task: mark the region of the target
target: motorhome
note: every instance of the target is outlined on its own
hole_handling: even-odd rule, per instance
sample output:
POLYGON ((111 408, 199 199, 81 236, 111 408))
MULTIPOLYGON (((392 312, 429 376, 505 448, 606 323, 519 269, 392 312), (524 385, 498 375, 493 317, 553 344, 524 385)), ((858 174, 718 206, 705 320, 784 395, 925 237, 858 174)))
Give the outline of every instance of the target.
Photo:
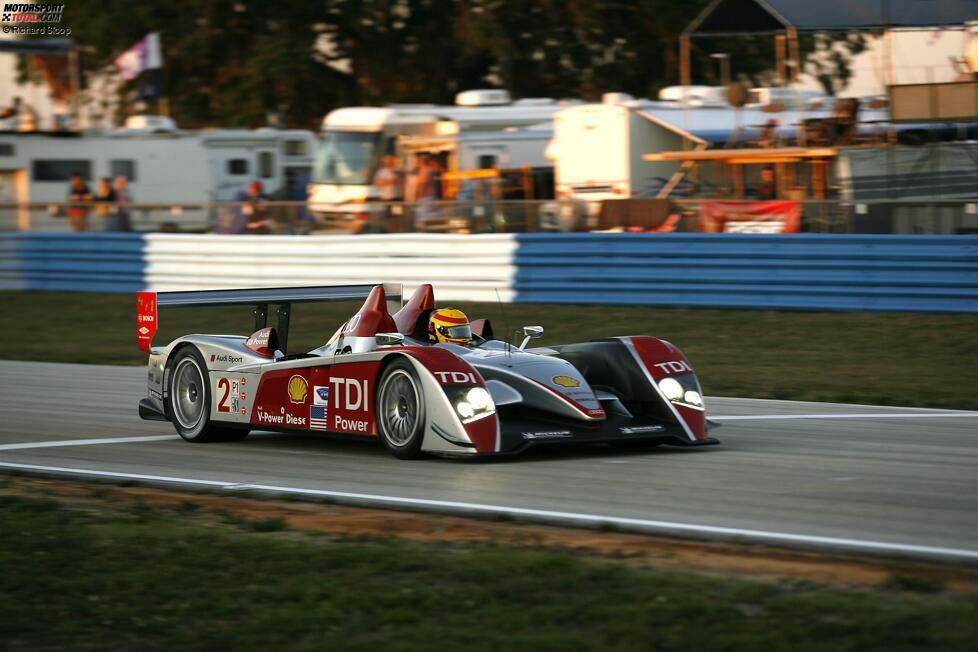
MULTIPOLYGON (((546 143, 532 136, 513 135, 513 131, 551 121, 555 113, 577 103, 543 98, 513 100, 506 90, 478 90, 458 93, 455 104, 442 106, 429 104, 391 105, 384 107, 350 107, 333 110, 323 121, 323 141, 317 156, 309 191, 309 211, 324 216, 362 211, 362 207, 354 205, 373 198, 372 180, 384 154, 403 155, 405 139, 427 137, 458 142, 473 133, 492 134, 486 138, 497 143, 496 155, 488 151, 483 156, 498 156, 496 163, 509 167, 533 166, 537 160, 549 167, 550 163, 542 156, 546 143), (516 142, 535 143, 532 149, 516 142)), ((459 171, 476 168, 488 159, 470 158, 463 152, 454 157, 459 171)), ((410 160, 402 162, 409 167, 410 160)))
POLYGON ((0 131, 0 204, 17 203, 21 206, 0 208, 0 227, 39 230, 63 230, 68 228, 55 207, 66 199, 70 174, 80 173, 93 191, 98 178, 126 176, 134 203, 159 204, 174 208, 140 212, 135 227, 155 230, 163 225, 183 231, 197 231, 209 229, 214 212, 180 207, 186 205, 233 199, 255 181, 260 181, 269 195, 289 184, 301 190, 309 179, 318 140, 311 131, 270 129, 223 129, 188 131, 178 129, 171 118, 159 116, 131 116, 122 129, 78 132, 0 131), (29 210, 27 203, 52 205, 52 210, 29 210))
MULTIPOLYGON (((735 108, 720 102, 717 96, 705 91, 714 87, 693 87, 688 96, 700 99, 685 105, 677 86, 663 91, 659 100, 638 100, 621 93, 606 93, 602 102, 566 108, 554 116, 554 137, 546 153, 555 164, 556 194, 558 198, 596 203, 608 199, 657 196, 680 168, 675 161, 647 161, 645 155, 656 152, 700 148, 739 146, 769 146, 797 140, 799 128, 805 121, 832 116, 832 103, 811 93, 803 95, 803 110, 778 106, 776 111, 771 110, 771 102, 786 100, 790 93, 777 93, 775 89, 753 89, 749 96, 758 102, 735 108)), ((870 117, 885 120, 885 113, 877 112, 870 117)))

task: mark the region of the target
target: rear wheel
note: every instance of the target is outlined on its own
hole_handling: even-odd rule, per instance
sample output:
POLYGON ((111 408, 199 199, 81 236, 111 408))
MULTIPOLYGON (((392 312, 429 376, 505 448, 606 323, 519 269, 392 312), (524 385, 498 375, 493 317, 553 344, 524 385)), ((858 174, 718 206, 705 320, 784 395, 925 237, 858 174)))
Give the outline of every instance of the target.
POLYGON ((211 392, 206 371, 206 366, 200 353, 194 347, 186 347, 179 352, 174 359, 169 377, 167 403, 170 418, 176 430, 185 440, 196 443, 219 441, 233 441, 243 439, 250 431, 246 428, 236 428, 218 425, 210 421, 211 392))
POLYGON ((398 359, 386 368, 380 381, 376 404, 377 427, 383 445, 396 457, 403 459, 416 459, 422 456, 421 447, 423 442, 425 421, 424 396, 419 380, 410 363, 398 359))

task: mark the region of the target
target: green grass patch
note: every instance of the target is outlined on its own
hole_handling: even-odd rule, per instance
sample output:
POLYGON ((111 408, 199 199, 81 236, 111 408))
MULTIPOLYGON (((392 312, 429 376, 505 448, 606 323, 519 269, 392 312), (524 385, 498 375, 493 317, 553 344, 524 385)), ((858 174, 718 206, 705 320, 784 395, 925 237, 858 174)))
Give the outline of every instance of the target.
POLYGON ((9 651, 53 649, 90 650, 342 650, 589 651, 662 650, 869 651, 971 650, 978 634, 978 598, 959 594, 924 595, 892 588, 855 590, 804 583, 750 581, 653 568, 553 551, 490 546, 407 542, 393 538, 344 540, 257 533, 216 525, 187 524, 158 512, 136 520, 124 513, 67 511, 49 501, 0 496, 0 647, 9 651))
MULTIPOLYGON (((978 409, 978 337, 978 317, 971 315, 893 313, 828 313, 525 304, 458 303, 471 318, 490 317, 502 339, 523 325, 540 324, 547 329, 541 345, 573 342, 614 335, 647 334, 667 339, 683 349, 698 372, 705 391, 712 395, 978 409)), ((0 358, 108 364, 145 364, 145 358, 135 347, 135 298, 128 295, 0 291, 0 358)), ((162 311, 158 344, 188 333, 215 333, 250 334, 254 320, 246 307, 162 311)), ((337 327, 358 308, 354 303, 294 305, 290 343, 291 351, 309 350, 323 344, 337 327)))
POLYGON ((247 528, 256 532, 277 532, 287 529, 287 524, 284 518, 280 517, 267 517, 259 519, 252 519, 245 521, 244 526, 247 528))
POLYGON ((912 575, 898 574, 893 574, 886 583, 886 587, 902 591, 911 591, 921 593, 939 593, 945 589, 944 583, 937 579, 912 575))

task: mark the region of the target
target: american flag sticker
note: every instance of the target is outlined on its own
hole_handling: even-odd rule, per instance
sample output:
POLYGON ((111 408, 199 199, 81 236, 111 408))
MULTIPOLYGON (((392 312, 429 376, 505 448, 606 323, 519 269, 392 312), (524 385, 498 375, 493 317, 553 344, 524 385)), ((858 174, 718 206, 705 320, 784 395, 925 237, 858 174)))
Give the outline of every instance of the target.
POLYGON ((327 430, 327 423, 326 416, 327 418, 326 406, 314 406, 316 405, 310 407, 310 428, 314 430, 327 430))

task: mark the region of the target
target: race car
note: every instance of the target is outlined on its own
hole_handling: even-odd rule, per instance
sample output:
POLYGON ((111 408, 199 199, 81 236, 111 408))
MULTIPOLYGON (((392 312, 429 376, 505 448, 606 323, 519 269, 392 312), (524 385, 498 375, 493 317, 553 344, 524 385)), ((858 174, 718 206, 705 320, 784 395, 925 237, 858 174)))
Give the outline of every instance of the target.
POLYGON ((528 348, 528 343, 544 335, 542 326, 525 326, 520 344, 494 339, 489 319, 468 320, 461 311, 437 309, 432 285, 421 285, 403 306, 400 284, 173 292, 140 292, 137 296, 137 341, 148 355, 148 396, 139 402, 140 417, 171 422, 185 441, 198 442, 241 440, 252 430, 319 432, 378 439, 396 458, 409 459, 430 455, 465 457, 516 454, 531 447, 572 443, 605 443, 617 446, 654 445, 702 446, 719 443, 708 435, 702 392, 692 366, 681 351, 667 341, 647 336, 614 337, 561 346, 528 348), (151 344, 159 323, 158 308, 219 305, 252 305, 256 330, 250 335, 186 335, 161 348, 151 344), (292 303, 364 299, 362 307, 337 329, 324 345, 309 352, 288 353, 287 341, 292 303), (278 327, 267 326, 269 306, 277 306, 278 327))

